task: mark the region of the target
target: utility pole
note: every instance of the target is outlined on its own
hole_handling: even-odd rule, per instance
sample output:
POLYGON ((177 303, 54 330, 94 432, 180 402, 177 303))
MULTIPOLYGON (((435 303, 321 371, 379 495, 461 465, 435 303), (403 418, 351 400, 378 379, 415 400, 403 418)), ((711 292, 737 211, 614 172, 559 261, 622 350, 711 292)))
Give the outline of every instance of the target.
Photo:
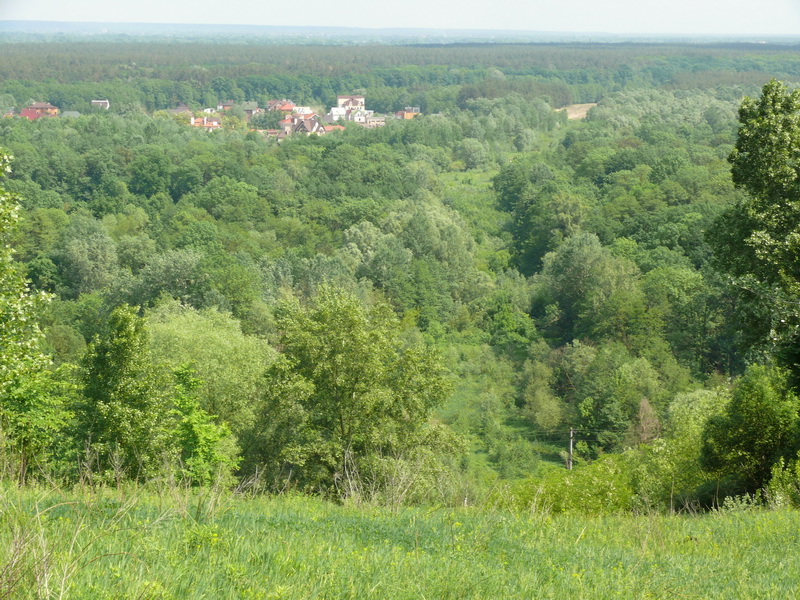
POLYGON ((574 433, 574 429, 570 427, 569 448, 568 458, 567 465, 567 469, 572 471, 573 461, 573 449, 574 433))

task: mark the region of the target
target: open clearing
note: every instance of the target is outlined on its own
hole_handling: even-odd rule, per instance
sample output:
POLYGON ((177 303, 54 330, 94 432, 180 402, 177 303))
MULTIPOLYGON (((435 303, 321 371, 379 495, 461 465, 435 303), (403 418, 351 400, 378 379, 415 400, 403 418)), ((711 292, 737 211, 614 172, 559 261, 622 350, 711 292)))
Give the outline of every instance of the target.
POLYGON ((585 103, 581 104, 573 104, 557 110, 562 111, 566 111, 568 120, 578 120, 586 118, 589 110, 597 105, 597 103, 585 103))
POLYGON ((555 515, 534 511, 516 513, 490 509, 406 508, 398 512, 371 506, 340 506, 301 496, 241 498, 202 491, 161 490, 161 494, 91 490, 63 493, 6 486, 0 489, 0 595, 26 600, 59 595, 75 600, 155 598, 168 599, 214 598, 219 600, 272 599, 384 600, 522 598, 561 599, 780 599, 795 598, 800 577, 800 554, 792 550, 800 543, 800 511, 751 511, 690 516, 632 515, 597 516, 555 515))

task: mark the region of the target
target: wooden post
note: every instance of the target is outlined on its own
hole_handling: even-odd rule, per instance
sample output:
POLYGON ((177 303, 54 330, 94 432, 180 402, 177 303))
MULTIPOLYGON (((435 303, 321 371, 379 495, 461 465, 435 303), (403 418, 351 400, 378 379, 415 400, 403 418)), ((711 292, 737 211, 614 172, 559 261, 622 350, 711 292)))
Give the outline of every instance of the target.
POLYGON ((569 448, 568 458, 567 465, 567 469, 572 471, 573 463, 573 449, 574 433, 574 429, 570 427, 569 448))

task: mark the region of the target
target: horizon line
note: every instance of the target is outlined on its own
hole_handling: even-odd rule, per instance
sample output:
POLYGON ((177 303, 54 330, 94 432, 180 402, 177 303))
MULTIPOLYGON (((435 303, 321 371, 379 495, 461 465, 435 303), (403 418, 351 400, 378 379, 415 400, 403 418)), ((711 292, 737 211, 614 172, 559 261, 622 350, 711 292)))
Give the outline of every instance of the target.
POLYGON ((743 33, 663 32, 641 31, 618 32, 600 31, 556 30, 427 27, 416 27, 406 26, 402 27, 327 25, 290 25, 227 23, 189 23, 167 22, 115 21, 79 21, 16 19, 0 19, 0 24, 37 24, 51 26, 65 25, 74 26, 153 27, 167 27, 217 29, 222 28, 299 30, 363 32, 387 33, 392 32, 431 32, 439 34, 455 33, 462 34, 471 33, 533 36, 538 35, 623 37, 627 36, 642 37, 646 36, 667 38, 682 37, 770 39, 775 38, 785 38, 800 39, 800 34, 778 33, 743 33))

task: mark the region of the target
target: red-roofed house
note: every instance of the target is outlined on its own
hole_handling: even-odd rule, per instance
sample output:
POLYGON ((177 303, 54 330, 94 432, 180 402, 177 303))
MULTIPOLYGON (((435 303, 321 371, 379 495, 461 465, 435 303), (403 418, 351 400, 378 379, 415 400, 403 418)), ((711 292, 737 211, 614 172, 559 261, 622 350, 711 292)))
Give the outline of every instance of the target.
POLYGON ((20 111, 19 116, 26 118, 33 121, 43 116, 48 116, 37 112, 36 110, 29 108, 25 108, 20 111))
POLYGON ((44 116, 58 116, 58 108, 48 103, 33 103, 21 111, 19 116, 27 118, 32 121, 44 116))

